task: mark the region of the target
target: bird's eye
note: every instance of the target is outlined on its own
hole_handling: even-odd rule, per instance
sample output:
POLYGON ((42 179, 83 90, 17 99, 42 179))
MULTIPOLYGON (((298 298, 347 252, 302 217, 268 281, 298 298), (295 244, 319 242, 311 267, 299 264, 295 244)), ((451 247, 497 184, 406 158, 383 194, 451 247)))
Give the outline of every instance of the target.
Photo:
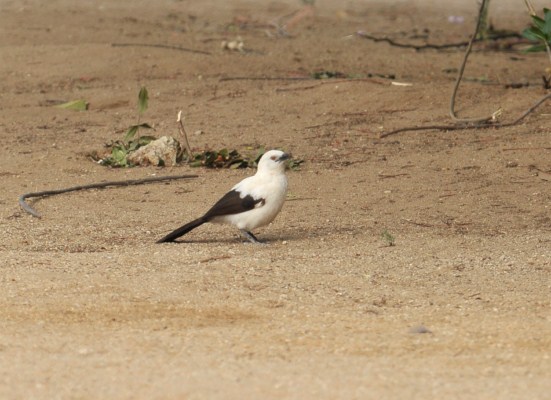
POLYGON ((275 156, 271 156, 271 158, 270 156, 271 160, 275 161, 277 157, 275 156))

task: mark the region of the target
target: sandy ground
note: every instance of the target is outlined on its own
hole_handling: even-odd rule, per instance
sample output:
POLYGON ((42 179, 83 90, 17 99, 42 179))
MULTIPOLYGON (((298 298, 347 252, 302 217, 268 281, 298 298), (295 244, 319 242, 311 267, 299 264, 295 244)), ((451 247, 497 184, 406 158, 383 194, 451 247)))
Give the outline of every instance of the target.
MULTIPOLYGON (((447 124, 449 96, 462 55, 461 49, 414 51, 353 36, 359 30, 409 43, 447 43, 468 40, 476 13, 476 2, 318 2, 315 17, 302 19, 289 29, 291 37, 278 37, 270 23, 299 9, 300 2, 180 1, 6 1, 0 1, 0 138, 2 142, 0 210, 0 399, 91 399, 312 398, 547 399, 551 397, 551 107, 546 104, 518 126, 497 130, 405 133, 380 140, 379 132, 410 125, 447 124), (283 211, 271 225, 256 232, 269 246, 247 245, 233 228, 206 225, 187 235, 182 243, 157 245, 154 240, 200 214, 251 170, 205 170, 186 167, 111 169, 93 163, 86 154, 117 138, 136 120, 135 99, 142 84, 150 90, 150 107, 142 118, 156 127, 156 135, 176 135, 175 115, 182 108, 188 130, 205 132, 191 137, 194 149, 281 147, 306 160, 300 171, 289 171, 290 193, 283 211), (33 218, 18 207, 17 198, 22 193, 104 181, 173 174, 198 173, 196 180, 73 193, 31 202, 44 218, 33 218), (337 71, 364 79, 320 81, 283 80, 319 71, 337 71), (88 112, 75 112, 52 107, 53 103, 81 98, 91 103, 88 112), (209 54, 140 46, 115 47, 120 43, 182 46, 209 54), (221 50, 221 41, 242 38, 245 53, 221 50), (395 247, 380 237, 385 230, 395 237, 395 247), (463 24, 448 23, 449 15, 464 16, 463 24), (392 80, 412 85, 393 87, 392 80)), ((512 120, 543 94, 540 77, 546 62, 545 55, 493 50, 477 44, 458 97, 458 113, 463 116, 478 116, 503 108, 502 120, 512 120), (505 88, 510 83, 528 84, 518 89, 505 88)), ((492 14, 497 27, 521 30, 528 20, 521 1, 495 3, 492 14)))

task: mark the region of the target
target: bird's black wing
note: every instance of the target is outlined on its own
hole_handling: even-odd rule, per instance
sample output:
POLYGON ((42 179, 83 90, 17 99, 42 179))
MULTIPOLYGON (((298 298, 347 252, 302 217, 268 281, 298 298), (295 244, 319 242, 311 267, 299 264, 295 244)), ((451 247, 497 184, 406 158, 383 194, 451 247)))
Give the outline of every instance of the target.
POLYGON ((214 217, 242 213, 254 209, 259 204, 264 204, 265 200, 261 198, 256 199, 249 195, 240 198, 240 191, 232 190, 227 193, 202 217, 208 220, 214 217))

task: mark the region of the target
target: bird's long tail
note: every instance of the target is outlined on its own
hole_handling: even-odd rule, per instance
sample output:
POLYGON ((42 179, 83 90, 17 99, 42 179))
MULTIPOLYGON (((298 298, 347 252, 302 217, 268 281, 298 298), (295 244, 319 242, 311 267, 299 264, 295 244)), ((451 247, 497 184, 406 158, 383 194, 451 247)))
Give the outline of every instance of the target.
POLYGON ((202 217, 190 222, 175 230, 156 242, 157 243, 173 242, 176 239, 184 235, 192 230, 208 221, 206 218, 202 217))

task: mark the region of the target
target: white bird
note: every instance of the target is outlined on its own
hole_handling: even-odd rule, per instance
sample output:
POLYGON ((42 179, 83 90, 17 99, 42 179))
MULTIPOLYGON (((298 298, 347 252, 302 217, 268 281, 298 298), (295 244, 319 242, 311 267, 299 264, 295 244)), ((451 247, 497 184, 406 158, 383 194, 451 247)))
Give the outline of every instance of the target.
POLYGON ((254 243, 260 243, 251 231, 259 227, 264 226, 272 222, 282 208, 285 200, 288 185, 285 173, 285 161, 290 157, 287 153, 277 150, 270 150, 265 153, 259 161, 256 174, 245 179, 238 183, 227 193, 208 211, 203 216, 184 225, 157 241, 157 243, 172 242, 199 226, 207 222, 230 224, 236 226, 247 239, 254 243))

